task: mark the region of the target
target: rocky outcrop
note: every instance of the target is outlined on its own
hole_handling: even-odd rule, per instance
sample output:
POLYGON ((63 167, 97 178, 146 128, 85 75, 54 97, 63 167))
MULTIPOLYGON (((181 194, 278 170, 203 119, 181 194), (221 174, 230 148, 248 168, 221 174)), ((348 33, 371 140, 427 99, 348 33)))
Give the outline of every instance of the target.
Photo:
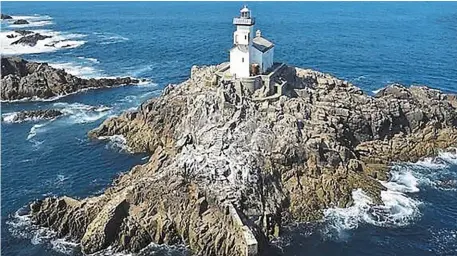
POLYGON ((13 32, 20 34, 18 35, 24 36, 29 35, 35 33, 35 32, 28 30, 16 30, 13 32))
MULTIPOLYGON (((6 36, 6 37, 11 39, 12 38, 17 38, 19 36, 24 36, 35 33, 33 31, 21 30, 17 30, 15 31, 14 32, 20 35, 13 34, 15 33, 7 35, 6 36)), ((36 45, 36 42, 35 43, 36 45)))
POLYGON ((26 20, 22 19, 19 19, 13 22, 14 25, 23 25, 28 24, 30 23, 26 20))
POLYGON ((12 19, 13 19, 12 16, 5 14, 1 14, 1 20, 12 19))
POLYGON ((34 33, 34 34, 24 36, 17 40, 11 43, 11 45, 14 45, 19 44, 32 47, 36 45, 38 41, 42 40, 53 37, 51 36, 42 35, 38 33, 34 33))
MULTIPOLYGON (((37 110, 23 111, 15 113, 8 120, 8 122, 15 123, 32 120, 42 120, 53 119, 58 117, 64 114, 64 113, 59 110, 53 109, 47 109, 45 110, 37 110)), ((2 116, 2 120, 3 122, 3 118, 2 116)))
POLYGON ((31 207, 32 220, 37 224, 50 227, 60 234, 81 242, 82 252, 93 253, 109 246, 116 251, 138 251, 151 242, 172 244, 185 242, 196 255, 243 255, 266 254, 269 239, 281 235, 282 226, 299 221, 312 221, 321 219, 323 209, 336 206, 345 207, 352 205, 351 191, 362 188, 376 203, 381 204, 380 193, 384 188, 379 181, 388 179, 388 165, 394 161, 408 161, 432 154, 438 149, 455 145, 457 141, 457 115, 454 97, 426 87, 393 85, 382 90, 373 98, 350 83, 316 71, 289 67, 282 69, 278 79, 287 82, 283 89, 285 96, 270 100, 254 101, 233 83, 213 83, 216 67, 193 67, 190 79, 176 86, 167 86, 160 97, 147 100, 137 109, 109 119, 88 134, 93 138, 102 136, 123 135, 134 152, 149 152, 151 156, 149 161, 120 176, 103 195, 79 200, 65 198, 49 198, 35 202, 31 207))
POLYGON ((82 90, 86 89, 105 88, 123 85, 135 84, 139 82, 137 79, 133 79, 129 77, 117 78, 85 79, 77 77, 67 73, 62 69, 56 69, 50 66, 46 63, 29 62, 23 59, 15 57, 9 57, 7 58, 1 57, 1 100, 17 100, 38 98, 45 99, 58 96, 62 96, 82 90))

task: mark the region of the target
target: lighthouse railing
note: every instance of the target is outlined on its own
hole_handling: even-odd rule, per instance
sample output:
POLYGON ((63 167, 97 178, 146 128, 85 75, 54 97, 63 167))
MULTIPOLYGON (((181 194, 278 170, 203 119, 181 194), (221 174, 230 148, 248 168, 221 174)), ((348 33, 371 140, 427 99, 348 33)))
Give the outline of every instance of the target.
POLYGON ((233 20, 233 24, 238 25, 251 25, 255 24, 255 19, 251 17, 252 18, 247 18, 235 17, 233 20))

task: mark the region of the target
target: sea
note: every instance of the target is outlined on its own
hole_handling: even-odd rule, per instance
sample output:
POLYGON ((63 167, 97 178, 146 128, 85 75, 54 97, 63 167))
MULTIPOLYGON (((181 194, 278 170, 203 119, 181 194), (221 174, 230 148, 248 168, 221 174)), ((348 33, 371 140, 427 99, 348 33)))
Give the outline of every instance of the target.
MULTIPOLYGON (((80 249, 74 242, 56 238, 52 231, 32 226, 25 212, 29 203, 45 197, 66 195, 79 198, 99 195, 109 186, 115 177, 148 160, 148 155, 130 153, 122 137, 117 136, 98 141, 88 139, 87 133, 109 117, 137 107, 147 99, 158 96, 167 84, 181 82, 188 79, 192 65, 212 65, 228 61, 234 28, 232 20, 245 2, 1 2, 1 11, 18 19, 28 19, 28 25, 14 25, 6 20, 1 23, 1 55, 17 55, 31 61, 46 62, 75 75, 89 78, 127 76, 145 79, 140 85, 86 91, 59 98, 29 102, 2 102, 1 145, 1 254, 6 256, 21 255, 80 255, 80 249), (11 122, 14 113, 21 110, 60 108, 66 115, 55 120, 31 120, 20 123, 11 122), (12 46, 6 35, 17 29, 33 30, 52 37, 32 47, 12 46), (57 47, 48 47, 47 43, 55 43, 57 47)), ((391 83, 426 85, 450 93, 457 93, 457 2, 247 2, 263 35, 275 43, 275 61, 329 73, 354 83, 370 94, 391 83)), ((371 199, 361 189, 353 192, 355 204, 347 209, 336 208, 326 209, 322 222, 297 224, 286 228, 282 237, 274 241, 272 252, 284 255, 410 255, 414 256, 437 255, 457 255, 457 153, 452 148, 432 158, 426 158, 416 163, 394 163, 391 168, 391 179, 383 184, 388 188, 382 195, 384 206, 374 206, 371 199)), ((186 247, 150 244, 140 255, 190 255, 186 247)), ((99 255, 112 255, 109 248, 99 255)))

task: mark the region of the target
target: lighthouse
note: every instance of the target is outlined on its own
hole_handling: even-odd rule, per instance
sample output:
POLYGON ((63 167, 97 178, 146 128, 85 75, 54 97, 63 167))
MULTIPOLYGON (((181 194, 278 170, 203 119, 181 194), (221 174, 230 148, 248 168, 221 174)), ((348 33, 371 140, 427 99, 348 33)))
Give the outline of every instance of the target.
POLYGON ((230 73, 236 78, 245 78, 253 76, 260 75, 264 73, 273 66, 274 44, 262 36, 260 29, 254 33, 255 18, 252 15, 250 10, 245 5, 240 11, 240 16, 233 19, 233 24, 236 25, 236 30, 233 35, 233 46, 230 51, 230 73))

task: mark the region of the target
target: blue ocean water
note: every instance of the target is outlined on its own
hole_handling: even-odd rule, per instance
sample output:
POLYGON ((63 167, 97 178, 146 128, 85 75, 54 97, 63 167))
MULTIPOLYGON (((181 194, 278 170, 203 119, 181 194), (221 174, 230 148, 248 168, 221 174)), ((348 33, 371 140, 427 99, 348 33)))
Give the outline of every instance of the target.
MULTIPOLYGON (((32 23, 27 29, 50 33, 73 46, 53 51, 47 48, 4 48, 6 33, 18 28, 2 22, 2 54, 19 54, 26 59, 44 61, 86 77, 117 76, 135 76, 150 81, 138 86, 84 92, 48 102, 20 103, 1 103, 3 116, 22 109, 61 108, 68 115, 54 121, 27 122, 16 124, 2 122, 1 139, 1 252, 5 255, 52 255, 77 254, 77 250, 68 249, 64 243, 48 242, 45 231, 30 233, 15 216, 16 212, 33 200, 51 195, 65 195, 83 197, 100 194, 109 184, 115 176, 147 160, 145 155, 132 155, 125 150, 120 141, 90 141, 86 135, 89 130, 97 126, 106 118, 138 105, 145 99, 158 95, 165 85, 183 81, 189 76, 191 65, 209 65, 227 61, 233 33, 232 18, 237 15, 242 3, 229 2, 2 2, 2 12, 15 16, 28 16, 32 23)), ((452 93, 457 93, 457 3, 385 3, 251 2, 249 6, 263 35, 276 43, 275 60, 330 73, 353 82, 369 93, 393 82, 423 84, 452 93)), ((384 196, 387 208, 375 209, 369 207, 363 193, 356 193, 357 205, 345 210, 338 209, 328 210, 324 223, 313 226, 303 225, 291 228, 276 243, 278 252, 291 255, 457 255, 457 189, 452 184, 457 178, 457 155, 444 153, 438 157, 413 164, 400 164, 393 169, 393 179, 386 185, 391 189, 384 196)), ((160 247, 155 255, 176 254, 172 248, 160 247)))

